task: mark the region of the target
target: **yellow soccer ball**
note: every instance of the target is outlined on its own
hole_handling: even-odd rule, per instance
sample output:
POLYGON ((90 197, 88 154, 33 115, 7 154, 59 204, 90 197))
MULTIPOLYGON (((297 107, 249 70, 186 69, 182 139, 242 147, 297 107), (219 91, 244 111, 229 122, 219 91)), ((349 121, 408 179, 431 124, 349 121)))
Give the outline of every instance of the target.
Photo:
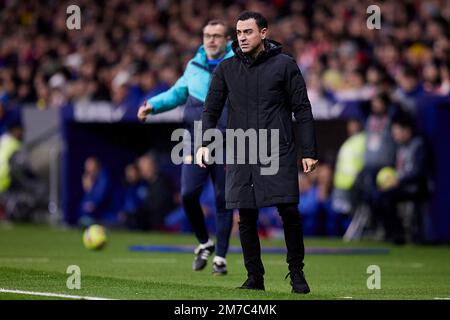
POLYGON ((398 177, 397 173, 395 169, 391 167, 383 167, 378 173, 376 177, 376 182, 379 189, 384 190, 391 188, 396 182, 398 177))
POLYGON ((83 234, 83 243, 86 248, 92 250, 99 250, 103 248, 106 244, 107 240, 106 231, 104 227, 100 225, 92 225, 86 229, 83 234))

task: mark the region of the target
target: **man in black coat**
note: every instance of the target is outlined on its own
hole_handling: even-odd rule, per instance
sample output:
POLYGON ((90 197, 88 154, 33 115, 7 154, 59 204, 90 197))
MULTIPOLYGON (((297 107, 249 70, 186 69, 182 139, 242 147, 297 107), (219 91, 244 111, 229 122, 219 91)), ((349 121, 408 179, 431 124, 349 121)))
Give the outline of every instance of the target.
MULTIPOLYGON (((237 40, 233 44, 235 56, 220 63, 214 72, 202 114, 202 132, 215 128, 227 98, 229 105, 227 130, 255 130, 259 133, 265 129, 272 132, 278 130, 279 138, 276 150, 272 139, 265 145, 278 162, 277 171, 270 174, 263 174, 261 170, 267 167, 261 156, 255 162, 249 161, 249 154, 245 153, 245 161, 236 163, 236 156, 228 157, 230 141, 227 131, 226 196, 226 208, 238 208, 240 217, 239 227, 240 237, 248 278, 240 288, 247 289, 257 289, 264 290, 264 268, 260 257, 261 252, 257 229, 258 208, 272 206, 276 206, 282 218, 287 249, 287 260, 293 293, 306 293, 310 291, 303 272, 304 246, 301 218, 297 208, 299 197, 297 157, 292 113, 300 127, 300 140, 303 170, 307 173, 313 171, 317 163, 316 145, 313 118, 304 80, 294 59, 287 55, 281 53, 281 44, 266 39, 268 27, 266 19, 260 14, 255 12, 244 12, 239 16, 237 24, 237 40)), ((208 163, 211 156, 207 141, 203 143, 203 147, 199 148, 196 155, 196 161, 201 167, 208 163)), ((256 145, 255 141, 247 143, 245 139, 236 143, 244 143, 244 149, 252 155, 250 150, 256 145)), ((258 146, 261 147, 261 137, 258 136, 258 146)))

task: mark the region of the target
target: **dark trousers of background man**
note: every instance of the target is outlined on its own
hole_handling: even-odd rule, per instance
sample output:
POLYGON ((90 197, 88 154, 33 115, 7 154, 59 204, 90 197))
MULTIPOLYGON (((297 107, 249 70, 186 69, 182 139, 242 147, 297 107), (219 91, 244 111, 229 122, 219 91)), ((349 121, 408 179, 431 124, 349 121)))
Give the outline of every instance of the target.
POLYGON ((210 175, 214 186, 216 210, 216 255, 225 258, 228 250, 229 242, 232 226, 233 214, 232 210, 225 209, 225 164, 215 164, 202 168, 195 164, 183 164, 182 167, 181 191, 182 195, 183 207, 197 239, 201 243, 206 243, 209 238, 208 231, 206 226, 205 219, 200 203, 200 197, 204 187, 208 181, 210 175))
MULTIPOLYGON (((303 229, 301 217, 296 204, 279 204, 277 208, 283 222, 284 234, 287 250, 287 262, 290 271, 298 270, 302 270, 304 265, 303 261, 305 253, 303 238, 303 229)), ((239 209, 240 220, 239 225, 240 239, 243 252, 245 266, 249 275, 264 275, 264 269, 261 257, 261 248, 257 229, 258 209, 239 209)))
POLYGON ((400 244, 404 243, 406 240, 406 231, 403 224, 403 221, 398 211, 398 204, 407 202, 413 205, 412 230, 412 240, 419 243, 424 240, 423 227, 423 216, 424 212, 421 211, 421 204, 426 203, 427 199, 427 192, 424 187, 419 184, 412 184, 408 185, 402 185, 383 192, 375 192, 371 206, 376 218, 380 221, 385 231, 385 240, 400 244))

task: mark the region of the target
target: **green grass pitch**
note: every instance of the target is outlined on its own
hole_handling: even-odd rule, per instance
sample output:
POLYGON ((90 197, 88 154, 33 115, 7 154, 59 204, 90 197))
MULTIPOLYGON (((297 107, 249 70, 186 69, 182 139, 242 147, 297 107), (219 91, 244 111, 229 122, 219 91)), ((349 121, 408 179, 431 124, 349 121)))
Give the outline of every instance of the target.
MULTIPOLYGON (((389 254, 345 255, 307 255, 305 261, 305 273, 311 288, 310 295, 291 295, 289 281, 284 279, 287 271, 284 254, 263 254, 263 260, 266 270, 266 292, 259 292, 236 289, 246 278, 241 254, 228 254, 229 275, 223 276, 212 276, 210 262, 205 270, 198 272, 191 271, 193 254, 181 253, 164 253, 130 252, 128 246, 138 244, 173 245, 195 245, 194 237, 187 235, 115 231, 108 231, 108 245, 101 251, 89 251, 82 246, 82 230, 54 228, 32 225, 0 225, 0 289, 120 299, 193 299, 197 300, 212 299, 234 300, 257 299, 351 299, 421 299, 450 298, 450 251, 448 246, 408 246, 398 247, 383 243, 368 242, 344 243, 339 239, 305 239, 306 247, 381 247, 390 249, 389 254), (367 285, 367 269, 368 265, 379 265, 381 272, 381 289, 368 290, 367 285), (81 270, 81 289, 67 289, 66 282, 69 276, 66 272, 68 265, 78 265, 81 270)), ((25 294, 0 292, 0 299, 58 299, 58 297, 33 296, 25 294)), ((282 240, 263 240, 261 246, 285 246, 282 240)), ((232 238, 232 245, 239 246, 239 239, 232 238)))

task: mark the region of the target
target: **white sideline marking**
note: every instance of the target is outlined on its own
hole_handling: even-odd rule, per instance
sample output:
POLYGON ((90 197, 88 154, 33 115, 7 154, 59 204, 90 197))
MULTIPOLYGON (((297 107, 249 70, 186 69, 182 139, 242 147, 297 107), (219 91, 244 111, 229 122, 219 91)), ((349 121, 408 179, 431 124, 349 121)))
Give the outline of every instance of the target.
POLYGON ((432 299, 437 300, 450 300, 450 297, 435 297, 432 299))
POLYGON ((350 296, 344 296, 342 297, 335 297, 338 299, 354 299, 350 296))
POLYGON ((23 291, 21 290, 13 290, 0 288, 0 294, 1 292, 8 293, 21 294, 28 295, 41 296, 52 297, 56 297, 73 299, 88 300, 115 300, 113 299, 98 297, 80 296, 74 295, 60 294, 44 292, 23 291))

